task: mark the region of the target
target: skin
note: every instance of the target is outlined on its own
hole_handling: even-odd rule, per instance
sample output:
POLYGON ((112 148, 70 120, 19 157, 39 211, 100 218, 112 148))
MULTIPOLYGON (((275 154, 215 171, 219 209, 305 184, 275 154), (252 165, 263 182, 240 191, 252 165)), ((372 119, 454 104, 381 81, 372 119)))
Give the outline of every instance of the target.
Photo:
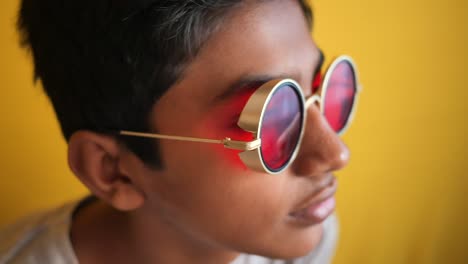
MULTIPOLYGON (((281 258, 291 258, 306 255, 317 246, 322 235, 322 224, 306 225, 296 223, 288 214, 299 209, 305 199, 324 187, 332 177, 331 173, 344 167, 349 159, 349 151, 338 136, 330 128, 315 105, 308 109, 308 114, 304 137, 297 158, 287 170, 275 176, 251 170, 242 165, 235 151, 217 145, 166 140, 160 140, 160 150, 164 166, 164 170, 155 170, 146 166, 133 154, 111 137, 87 131, 77 131, 69 141, 69 165, 82 182, 100 199, 96 202, 81 209, 74 218, 71 232, 72 244, 80 263, 227 263, 243 252, 281 258)), ((295 1, 264 1, 260 3, 249 3, 233 11, 227 16, 222 28, 211 37, 188 68, 182 79, 167 92, 153 107, 150 122, 154 130, 162 134, 210 138, 241 138, 246 135, 236 127, 236 118, 240 114, 242 93, 225 93, 233 84, 247 76, 289 76, 301 85, 306 96, 311 94, 310 87, 319 59, 319 52, 311 37, 301 9, 295 1)))

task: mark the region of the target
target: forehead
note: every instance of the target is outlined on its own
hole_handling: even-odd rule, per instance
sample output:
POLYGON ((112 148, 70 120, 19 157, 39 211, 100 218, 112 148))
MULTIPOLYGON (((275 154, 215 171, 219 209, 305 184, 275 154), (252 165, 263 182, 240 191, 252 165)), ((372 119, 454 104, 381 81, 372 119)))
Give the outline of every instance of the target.
POLYGON ((178 94, 183 93, 200 102, 206 102, 223 93, 239 80, 248 76, 277 76, 293 78, 302 85, 310 83, 316 62, 319 57, 319 52, 311 38, 308 25, 301 7, 297 1, 283 0, 257 1, 248 2, 228 14, 218 29, 205 44, 198 55, 189 66, 180 82, 168 91, 168 94, 178 94))

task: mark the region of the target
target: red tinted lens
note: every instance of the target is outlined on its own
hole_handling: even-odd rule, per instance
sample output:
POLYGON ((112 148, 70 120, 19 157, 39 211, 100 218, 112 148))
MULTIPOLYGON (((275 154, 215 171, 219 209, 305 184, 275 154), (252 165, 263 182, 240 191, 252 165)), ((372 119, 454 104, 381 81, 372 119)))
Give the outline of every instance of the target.
POLYGON ((353 66, 347 61, 341 61, 331 73, 327 87, 324 87, 326 94, 324 94, 324 114, 328 122, 334 131, 339 132, 345 127, 349 119, 353 106, 356 93, 355 75, 353 66))
POLYGON ((260 151, 265 165, 272 171, 279 171, 289 162, 297 146, 301 134, 303 115, 303 107, 300 95, 294 88, 288 85, 284 85, 275 91, 267 105, 263 117, 261 125, 260 136, 262 144, 260 151))

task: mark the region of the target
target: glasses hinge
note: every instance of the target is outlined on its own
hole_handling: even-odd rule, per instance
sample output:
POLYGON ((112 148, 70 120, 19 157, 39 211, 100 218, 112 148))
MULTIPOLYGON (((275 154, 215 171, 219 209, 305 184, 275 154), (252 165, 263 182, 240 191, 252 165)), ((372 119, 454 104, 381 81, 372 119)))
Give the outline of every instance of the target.
POLYGON ((229 138, 225 138, 223 141, 224 146, 227 148, 246 151, 257 149, 261 146, 261 139, 257 139, 252 141, 245 142, 247 141, 240 141, 232 140, 229 138))

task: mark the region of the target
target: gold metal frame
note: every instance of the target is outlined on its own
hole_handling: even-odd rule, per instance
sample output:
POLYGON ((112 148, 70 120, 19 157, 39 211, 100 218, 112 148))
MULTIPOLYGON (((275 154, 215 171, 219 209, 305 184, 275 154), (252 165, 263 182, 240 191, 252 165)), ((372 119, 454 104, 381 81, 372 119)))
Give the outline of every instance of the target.
POLYGON ((239 155, 244 164, 253 169, 262 172, 267 172, 271 174, 276 174, 284 170, 296 157, 303 137, 306 117, 305 99, 299 84, 293 80, 289 79, 278 79, 269 81, 261 86, 250 98, 244 108, 241 114, 238 122, 238 126, 246 131, 253 133, 255 139, 260 141, 261 135, 261 130, 263 117, 267 106, 273 94, 280 88, 287 85, 295 90, 299 98, 302 111, 301 130, 296 147, 288 161, 278 170, 274 170, 268 167, 263 160, 260 147, 255 149, 239 153, 239 155))
POLYGON ((292 79, 279 79, 268 81, 257 89, 252 95, 243 109, 238 121, 238 126, 244 130, 253 134, 255 140, 249 141, 243 141, 233 140, 227 137, 223 139, 211 139, 146 133, 125 130, 119 131, 120 135, 159 139, 164 139, 215 144, 223 144, 226 148, 240 150, 239 156, 246 166, 254 170, 274 174, 280 173, 289 166, 289 164, 295 160, 301 144, 304 133, 304 129, 307 113, 307 109, 313 104, 318 102, 321 113, 324 114, 324 102, 325 98, 322 95, 326 92, 333 70, 343 61, 348 62, 354 72, 356 92, 351 112, 346 124, 338 133, 341 135, 347 129, 353 118, 357 102, 358 95, 361 90, 358 81, 358 76, 356 67, 352 59, 347 56, 340 56, 332 62, 326 71, 325 76, 317 92, 306 99, 300 85, 292 79), (301 130, 298 142, 294 151, 290 158, 283 167, 277 170, 272 170, 264 163, 260 149, 261 145, 260 133, 262 125, 263 116, 269 101, 276 90, 288 84, 298 93, 301 103, 302 111, 301 130))

